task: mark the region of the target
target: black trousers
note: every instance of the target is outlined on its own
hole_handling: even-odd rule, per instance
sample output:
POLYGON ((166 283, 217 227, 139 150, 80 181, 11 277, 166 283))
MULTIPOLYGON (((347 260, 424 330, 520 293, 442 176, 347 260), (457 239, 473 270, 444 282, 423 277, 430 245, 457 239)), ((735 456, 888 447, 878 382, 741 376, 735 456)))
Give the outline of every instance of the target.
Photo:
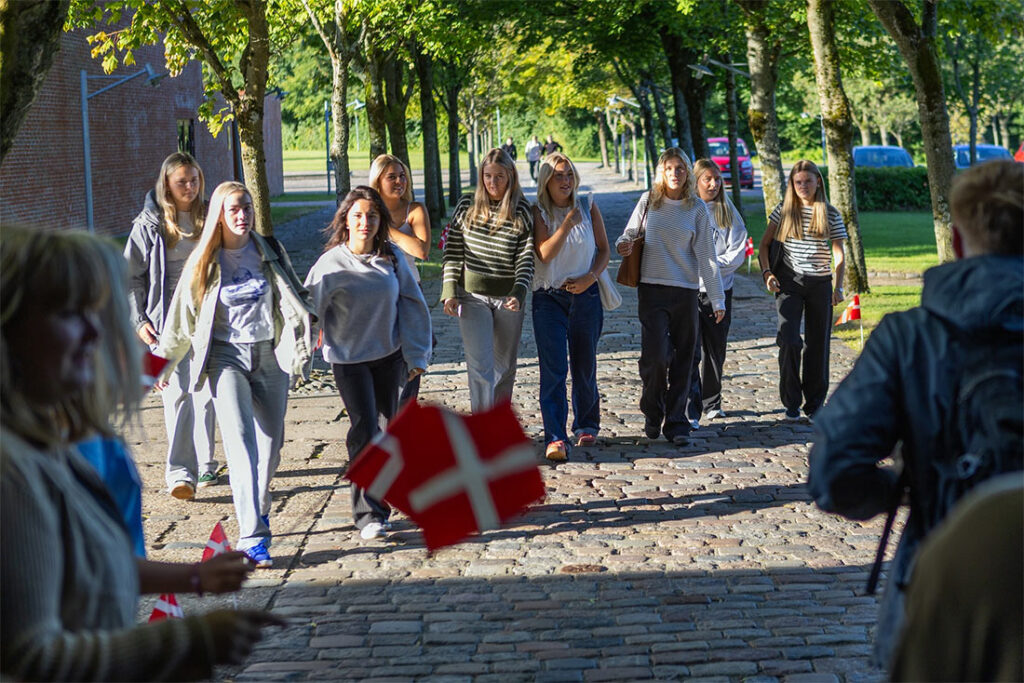
POLYGON ((642 384, 640 407, 648 423, 662 426, 662 432, 668 439, 689 434, 690 426, 685 414, 686 401, 690 388, 691 369, 697 336, 697 291, 679 287, 641 283, 638 287, 638 316, 641 323, 641 353, 639 361, 639 372, 642 384))
POLYGON ((783 406, 790 411, 799 411, 802 400, 804 413, 810 417, 822 406, 827 395, 832 317, 832 276, 808 276, 795 273, 781 263, 774 272, 780 283, 781 292, 776 294, 776 303, 778 322, 777 344, 779 348, 780 396, 783 406), (804 325, 804 339, 800 336, 801 319, 804 325))
POLYGON ((722 400, 721 392, 724 362, 731 319, 732 287, 725 292, 725 314, 721 323, 715 323, 713 306, 707 294, 703 292, 698 293, 698 313, 700 342, 695 348, 686 413, 690 420, 699 420, 703 414, 713 409, 720 409, 722 400))
MULTIPOLYGON (((358 455, 380 430, 379 416, 389 420, 397 413, 399 387, 404 365, 402 355, 400 351, 381 359, 355 364, 333 364, 333 374, 342 400, 349 415, 350 425, 346 439, 346 444, 350 462, 358 455)), ((360 529, 370 522, 384 522, 390 514, 390 506, 367 495, 365 490, 354 485, 350 488, 355 526, 360 529)))

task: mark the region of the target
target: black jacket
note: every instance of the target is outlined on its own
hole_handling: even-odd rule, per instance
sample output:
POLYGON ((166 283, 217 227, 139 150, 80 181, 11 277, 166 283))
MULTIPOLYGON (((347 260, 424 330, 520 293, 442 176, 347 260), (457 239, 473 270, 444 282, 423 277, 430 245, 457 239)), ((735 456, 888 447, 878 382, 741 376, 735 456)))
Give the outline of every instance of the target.
MULTIPOLYGON (((810 454, 809 489, 819 508, 861 521, 887 511, 898 492, 896 469, 877 465, 901 444, 902 460, 910 493, 910 514, 891 568, 877 634, 878 645, 886 649, 895 637, 903 607, 896 591, 906 584, 914 552, 924 536, 938 521, 933 504, 937 480, 928 460, 951 449, 944 424, 949 417, 963 352, 953 338, 953 328, 982 341, 1000 330, 1019 333, 1024 329, 1024 258, 992 255, 966 259, 934 268, 925 273, 921 307, 886 316, 872 334, 852 371, 836 390, 828 404, 815 417, 815 442, 810 454)), ((877 653, 879 664, 886 664, 888 649, 877 653)))

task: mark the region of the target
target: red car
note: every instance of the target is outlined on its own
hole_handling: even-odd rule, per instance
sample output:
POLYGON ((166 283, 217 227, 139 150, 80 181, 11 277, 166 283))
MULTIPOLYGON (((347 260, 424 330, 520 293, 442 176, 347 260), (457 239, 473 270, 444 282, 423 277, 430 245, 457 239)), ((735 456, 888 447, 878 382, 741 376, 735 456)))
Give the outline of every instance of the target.
MULTIPOLYGON (((724 182, 731 185, 729 149, 729 142, 727 137, 707 138, 711 158, 718 166, 724 182)), ((751 190, 754 186, 754 171, 749 152, 745 143, 742 139, 737 139, 737 154, 740 171, 740 186, 751 190)))

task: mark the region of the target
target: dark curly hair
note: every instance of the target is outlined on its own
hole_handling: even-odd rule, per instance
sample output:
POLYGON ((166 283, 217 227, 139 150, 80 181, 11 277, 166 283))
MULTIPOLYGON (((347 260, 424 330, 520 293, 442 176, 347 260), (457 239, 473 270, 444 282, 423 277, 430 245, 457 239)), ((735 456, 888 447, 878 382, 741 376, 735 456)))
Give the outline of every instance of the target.
POLYGON ((348 241, 349 233, 347 222, 347 214, 358 200, 364 200, 372 202, 380 217, 379 228, 374 238, 373 253, 379 255, 391 255, 391 250, 388 244, 388 227, 391 223, 391 216, 379 193, 371 187, 365 186, 357 186, 348 193, 338 208, 332 221, 324 230, 327 240, 324 251, 328 250, 348 241))

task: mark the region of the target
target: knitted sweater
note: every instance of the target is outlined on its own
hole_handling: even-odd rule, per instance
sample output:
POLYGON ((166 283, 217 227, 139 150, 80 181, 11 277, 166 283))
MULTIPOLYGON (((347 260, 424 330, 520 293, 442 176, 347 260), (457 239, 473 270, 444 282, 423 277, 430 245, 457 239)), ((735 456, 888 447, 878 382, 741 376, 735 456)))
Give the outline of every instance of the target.
POLYGON ((118 519, 116 508, 95 471, 72 447, 42 451, 5 428, 0 439, 0 536, 4 541, 0 561, 0 630, 3 634, 3 646, 0 650, 0 676, 6 680, 83 681, 89 680, 120 681, 197 679, 211 674, 212 638, 204 621, 196 617, 135 626, 138 592, 138 571, 129 538, 118 519))
MULTIPOLYGON (((532 212, 528 203, 520 194, 512 221, 493 218, 487 221, 478 219, 467 225, 467 213, 472 204, 472 197, 467 195, 461 199, 454 212, 443 257, 443 278, 441 294, 441 301, 455 297, 457 285, 463 287, 467 292, 496 297, 515 296, 522 307, 533 278, 534 268, 532 212)), ((496 208, 497 203, 492 203, 492 208, 496 208)))

